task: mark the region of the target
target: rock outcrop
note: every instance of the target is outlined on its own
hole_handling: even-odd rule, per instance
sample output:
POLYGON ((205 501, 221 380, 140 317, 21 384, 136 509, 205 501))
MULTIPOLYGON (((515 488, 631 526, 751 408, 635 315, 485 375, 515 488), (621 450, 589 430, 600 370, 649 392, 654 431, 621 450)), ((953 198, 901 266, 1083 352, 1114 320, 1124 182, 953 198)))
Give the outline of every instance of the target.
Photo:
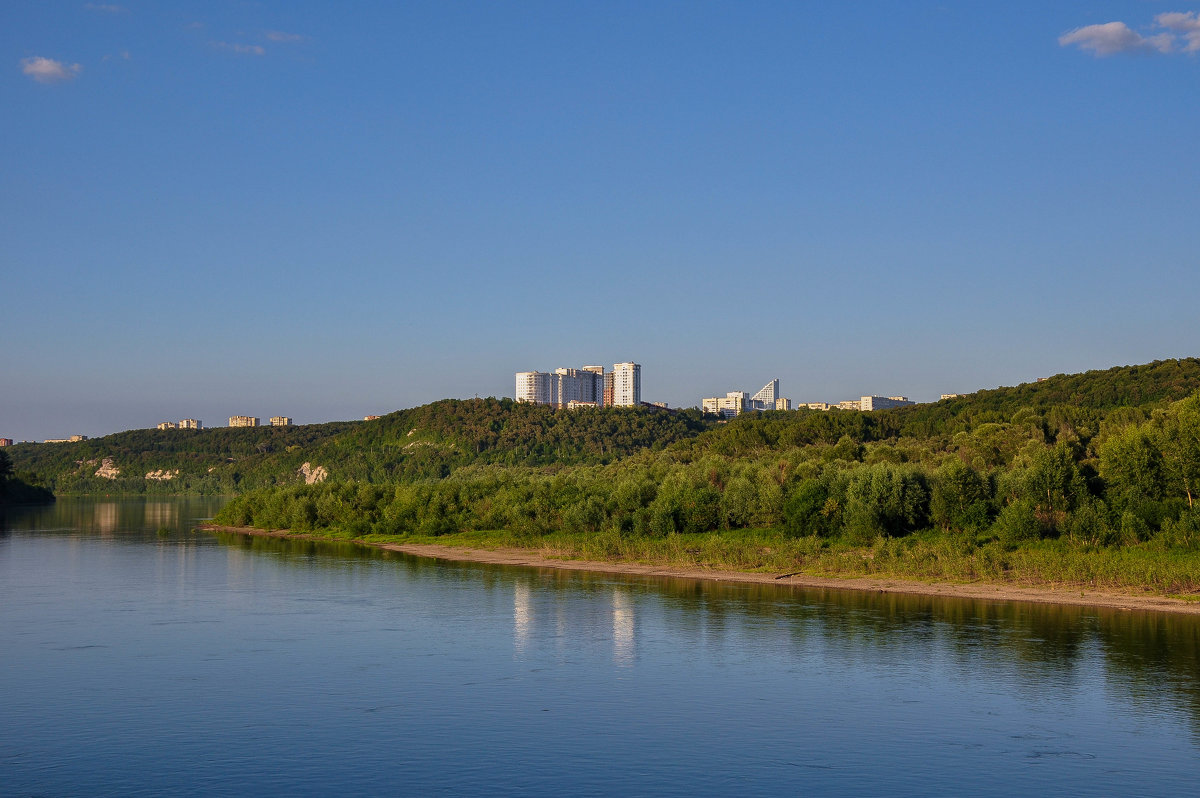
POLYGON ((297 471, 297 475, 302 477, 307 485, 322 482, 328 478, 328 471, 322 466, 313 467, 310 462, 305 462, 297 471))

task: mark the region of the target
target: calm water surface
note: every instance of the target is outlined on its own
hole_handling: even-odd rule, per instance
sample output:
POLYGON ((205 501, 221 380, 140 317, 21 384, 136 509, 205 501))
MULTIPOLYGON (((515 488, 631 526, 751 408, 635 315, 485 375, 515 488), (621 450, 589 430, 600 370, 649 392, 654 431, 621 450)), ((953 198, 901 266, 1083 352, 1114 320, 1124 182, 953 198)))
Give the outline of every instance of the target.
POLYGON ((7 513, 0 535, 0 795, 475 795, 1192 795, 1200 782, 1200 622, 1170 615, 587 574, 433 561, 363 549, 198 533, 191 526, 217 508, 212 501, 62 501, 52 508, 7 513))

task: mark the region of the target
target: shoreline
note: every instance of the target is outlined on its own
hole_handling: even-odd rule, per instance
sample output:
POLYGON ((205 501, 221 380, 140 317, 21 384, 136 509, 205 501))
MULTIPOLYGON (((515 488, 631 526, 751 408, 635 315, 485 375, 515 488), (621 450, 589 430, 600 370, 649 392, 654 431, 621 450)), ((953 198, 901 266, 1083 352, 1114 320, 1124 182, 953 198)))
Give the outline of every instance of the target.
POLYGON ((486 549, 423 543, 382 543, 353 539, 338 539, 286 531, 204 524, 196 528, 203 531, 319 542, 343 542, 416 556, 453 561, 614 574, 693 579, 718 582, 732 582, 882 593, 895 593, 936 597, 1081 606, 1133 611, 1150 611, 1200 615, 1200 603, 1159 595, 1138 595, 1053 586, 1033 586, 980 582, 970 583, 930 582, 878 577, 826 577, 797 573, 788 575, 634 563, 564 559, 546 556, 533 549, 506 548, 486 549))

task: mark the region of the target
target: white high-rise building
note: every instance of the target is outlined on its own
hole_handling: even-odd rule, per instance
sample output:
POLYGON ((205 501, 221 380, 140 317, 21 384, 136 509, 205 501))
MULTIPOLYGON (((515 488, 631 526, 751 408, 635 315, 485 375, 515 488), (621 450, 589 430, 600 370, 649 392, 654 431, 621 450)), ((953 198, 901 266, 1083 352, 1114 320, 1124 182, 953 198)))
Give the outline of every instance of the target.
POLYGON ((551 405, 558 407, 589 405, 601 406, 605 405, 603 367, 589 366, 581 369, 559 367, 553 372, 518 372, 515 376, 515 397, 517 401, 551 405))
POLYGON ((528 372, 516 372, 516 383, 514 399, 519 402, 529 402, 537 404, 551 404, 551 374, 543 372, 532 371, 528 372))
POLYGON ((613 406, 637 406, 641 403, 640 364, 630 362, 613 364, 613 406))
POLYGON ((775 409, 775 404, 779 394, 779 381, 777 377, 764 386, 750 398, 753 409, 775 409))

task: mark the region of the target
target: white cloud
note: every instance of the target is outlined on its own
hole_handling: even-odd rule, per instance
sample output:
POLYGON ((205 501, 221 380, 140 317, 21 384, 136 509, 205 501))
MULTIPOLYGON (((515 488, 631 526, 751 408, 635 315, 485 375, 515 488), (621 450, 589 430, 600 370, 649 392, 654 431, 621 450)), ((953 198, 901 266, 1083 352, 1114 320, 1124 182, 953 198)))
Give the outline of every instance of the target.
POLYGON ((300 43, 306 41, 307 37, 299 34, 290 33, 279 31, 270 30, 265 32, 265 37, 272 42, 285 43, 300 43))
POLYGON ((1124 52, 1170 52, 1172 45, 1170 34, 1162 34, 1146 37, 1132 30, 1123 22, 1117 21, 1078 28, 1059 37, 1058 41, 1061 46, 1077 45, 1080 49, 1092 51, 1098 58, 1124 52))
POLYGON ((1200 12, 1165 12, 1157 15, 1151 28, 1157 31, 1145 34, 1139 33, 1120 21, 1090 25, 1073 30, 1059 37, 1058 42, 1064 47, 1073 45, 1101 57, 1122 53, 1149 53, 1200 52, 1200 12))
POLYGON ((1183 49, 1187 52, 1200 52, 1200 12, 1166 12, 1156 16, 1155 21, 1157 25, 1179 34, 1185 42, 1183 49))
POLYGON ((231 43, 220 41, 214 41, 210 43, 214 48, 222 49, 241 54, 245 54, 261 56, 265 54, 265 49, 259 45, 253 45, 238 43, 231 43))
POLYGON ((41 83, 52 83, 70 80, 76 77, 82 70, 81 65, 77 63, 69 65, 59 61, 39 56, 22 59, 20 63, 24 74, 41 83))

